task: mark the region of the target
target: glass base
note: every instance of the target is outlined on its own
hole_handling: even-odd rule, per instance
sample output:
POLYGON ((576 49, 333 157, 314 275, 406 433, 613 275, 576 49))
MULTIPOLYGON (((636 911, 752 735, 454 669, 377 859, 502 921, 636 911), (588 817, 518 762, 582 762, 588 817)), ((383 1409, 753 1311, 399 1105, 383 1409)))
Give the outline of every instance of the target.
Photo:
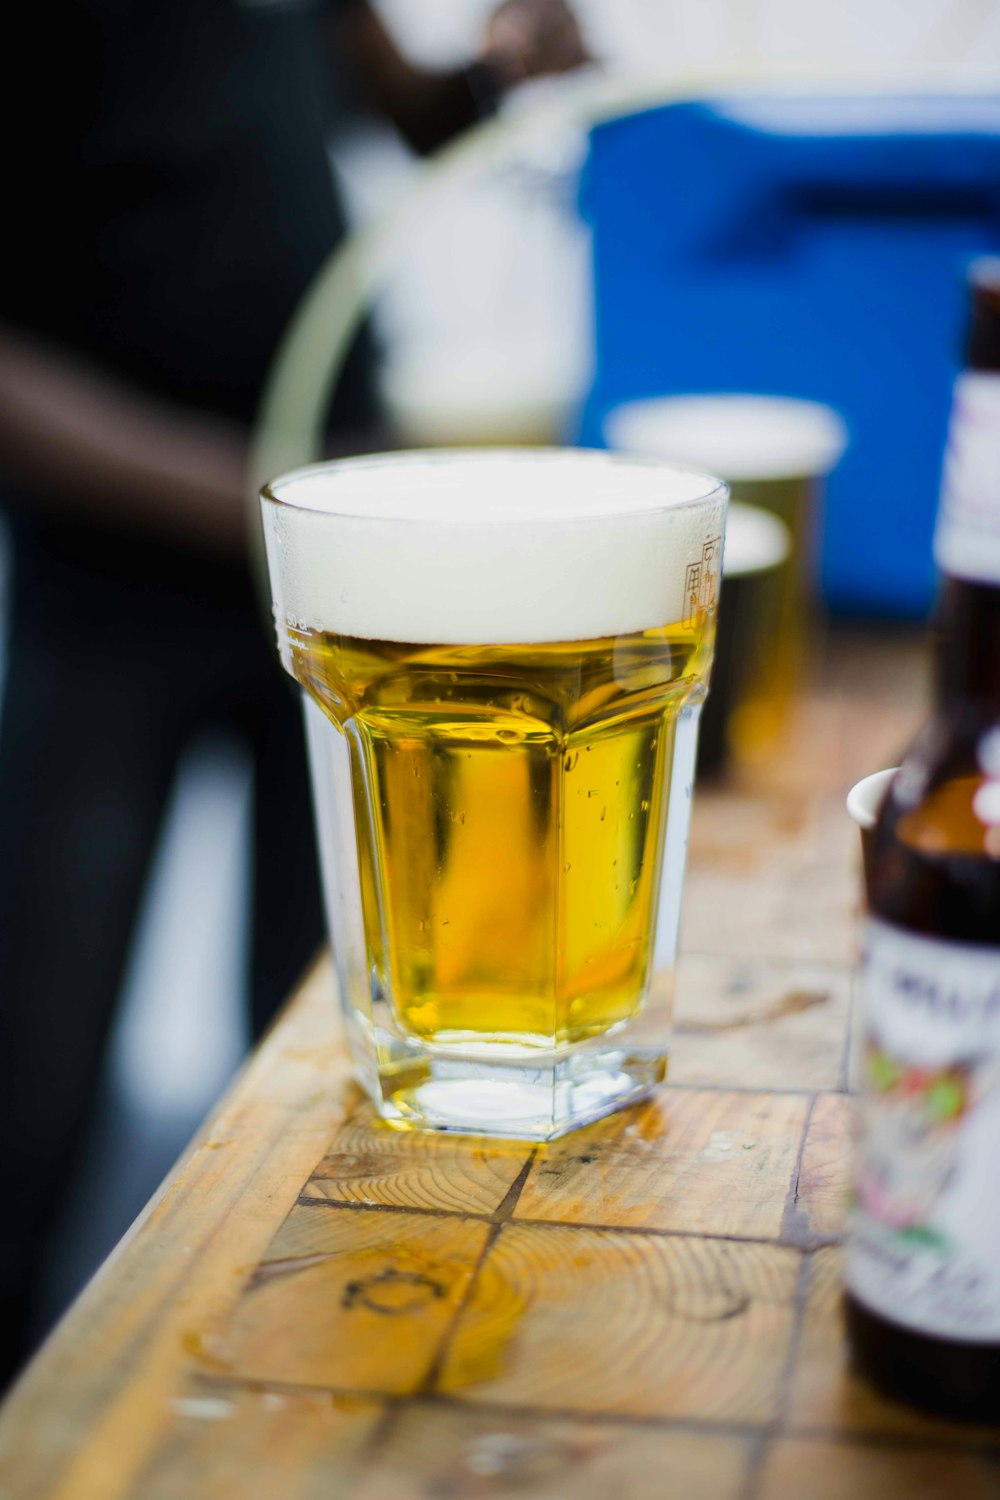
POLYGON ((477 1047, 474 1055, 399 1040, 382 1032, 375 1048, 354 1046, 360 1082, 372 1096, 382 1117, 397 1126, 535 1141, 548 1141, 645 1097, 666 1076, 666 1052, 628 1046, 626 1035, 614 1039, 619 1045, 585 1043, 555 1053, 521 1047, 477 1047), (373 1050, 379 1059, 375 1069, 360 1060, 373 1050))

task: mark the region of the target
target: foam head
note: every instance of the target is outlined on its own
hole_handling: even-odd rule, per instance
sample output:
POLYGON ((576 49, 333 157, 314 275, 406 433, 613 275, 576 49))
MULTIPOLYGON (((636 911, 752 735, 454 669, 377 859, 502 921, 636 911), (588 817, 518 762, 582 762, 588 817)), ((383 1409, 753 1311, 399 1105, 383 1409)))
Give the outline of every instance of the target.
POLYGON ((728 508, 723 573, 726 578, 766 571, 779 565, 787 559, 791 550, 791 536, 788 528, 779 518, 758 507, 738 502, 731 502, 728 508))
POLYGON ((608 442, 615 450, 702 466, 732 482, 821 477, 836 466, 848 439, 843 420, 830 408, 818 403, 789 398, 735 394, 659 397, 627 403, 610 412, 604 424, 608 442))
POLYGON ((262 493, 264 532, 279 638, 286 626, 399 642, 488 644, 592 639, 662 626, 690 617, 692 589, 711 597, 719 565, 726 500, 726 486, 702 473, 581 450, 503 450, 412 452, 340 461, 299 470, 273 481, 262 493))

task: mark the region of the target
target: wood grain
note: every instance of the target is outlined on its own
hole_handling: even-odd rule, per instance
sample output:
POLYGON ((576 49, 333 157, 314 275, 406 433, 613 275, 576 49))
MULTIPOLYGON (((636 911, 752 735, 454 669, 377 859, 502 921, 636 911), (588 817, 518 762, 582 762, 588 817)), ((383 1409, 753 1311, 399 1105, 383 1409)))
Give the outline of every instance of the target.
POLYGON ((220 1327, 306 1177, 344 1115, 351 1087, 339 1029, 329 964, 314 971, 282 1024, 272 1033, 160 1191, 9 1396, 0 1414, 0 1484, 19 1500, 112 1500, 134 1493, 134 1479, 170 1418, 170 1404, 211 1332, 220 1327))
POLYGON ((647 1429, 634 1425, 589 1421, 585 1424, 516 1413, 491 1413, 420 1401, 407 1408, 371 1460, 353 1500, 501 1500, 553 1500, 563 1496, 578 1500, 683 1500, 701 1497, 713 1500, 737 1500, 750 1444, 742 1435, 647 1429))
POLYGON ((899 763, 900 751, 912 738, 929 708, 929 650, 924 629, 881 627, 877 630, 837 623, 815 642, 811 673, 785 732, 780 752, 745 770, 740 780, 742 790, 777 794, 792 799, 844 791, 869 772, 899 763))
POLYGON ((394 1128, 380 1121, 370 1103, 360 1106, 337 1133, 327 1154, 315 1169, 304 1190, 304 1195, 336 1202, 470 1213, 490 1213, 499 1206, 530 1156, 530 1149, 522 1143, 480 1140, 394 1128))
POLYGON ((467 1399, 541 1410, 573 1410, 604 1415, 689 1416, 752 1423, 770 1421, 776 1409, 780 1376, 788 1351, 799 1262, 798 1253, 778 1247, 559 1227, 512 1226, 504 1226, 484 1263, 445 1356, 438 1387, 467 1399))
POLYGON ((648 1103, 544 1148, 399 1132, 380 1125, 353 1085, 341 1041, 331 967, 324 961, 115 1256, 77 1304, 0 1412, 0 1500, 569 1500, 890 1500, 980 1500, 1000 1494, 1000 1432, 932 1421, 876 1396, 847 1370, 837 1237, 844 1223, 850 1107, 843 1088, 858 891, 856 834, 843 813, 843 796, 856 777, 893 761, 919 711, 922 648, 902 639, 881 646, 832 631, 821 676, 791 722, 779 756, 696 798, 671 1085, 648 1103))
POLYGON ((826 1094, 817 1099, 811 1115, 801 1163, 795 1204, 810 1231, 818 1235, 840 1235, 844 1230, 850 1193, 853 1133, 855 1118, 854 1100, 843 1094, 826 1094))
POLYGON ((847 965, 779 963, 701 955, 683 955, 678 966, 674 1033, 668 1075, 672 1082, 724 1088, 831 1090, 843 1087, 844 1043, 850 1001, 850 975, 847 965))
MULTIPOLYGON (((840 760, 843 784, 848 787, 873 770, 895 765, 925 718, 930 706, 931 666, 930 643, 925 630, 920 626, 878 630, 840 627, 829 639, 822 662, 817 662, 817 688, 811 696, 810 711, 814 716, 822 704, 829 720, 835 714, 840 724, 840 760)), ((832 768, 826 756, 823 735, 814 736, 816 770, 829 786, 832 768)))
POLYGON ((891 1500, 965 1500, 995 1500, 1000 1490, 1000 1460, 963 1454, 952 1454, 918 1447, 897 1449, 817 1441, 787 1440, 778 1442, 767 1455, 757 1500, 856 1500, 860 1496, 879 1496, 891 1500))
POLYGON ((194 1385, 171 1402, 173 1416, 154 1458, 136 1480, 134 1492, 145 1500, 183 1500, 196 1495, 202 1500, 330 1500, 354 1487, 375 1430, 385 1414, 382 1405, 371 1401, 297 1392, 249 1389, 215 1382, 194 1385))
POLYGON ((486 1243, 490 1227, 481 1221, 315 1205, 296 1206, 270 1246, 227 1330, 207 1350, 216 1369, 256 1380, 328 1387, 335 1390, 409 1394, 419 1389, 431 1368, 486 1243))
POLYGON ((682 937, 683 953, 842 965, 851 948, 857 901, 855 865, 857 833, 845 816, 841 798, 798 802, 783 794, 699 792, 694 802, 682 937))
POLYGON ((809 1101, 802 1096, 667 1089, 655 1101, 599 1122, 539 1150, 514 1214, 517 1218, 763 1238, 777 1238, 798 1154, 809 1101))

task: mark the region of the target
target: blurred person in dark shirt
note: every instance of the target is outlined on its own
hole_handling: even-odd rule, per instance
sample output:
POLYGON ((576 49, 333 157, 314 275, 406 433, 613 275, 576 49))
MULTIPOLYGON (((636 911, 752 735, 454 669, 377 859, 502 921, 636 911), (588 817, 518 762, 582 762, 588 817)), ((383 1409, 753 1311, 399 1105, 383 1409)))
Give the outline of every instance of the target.
MULTIPOLYGON (((11 541, 8 662, 0 734, 0 1387, 24 1354, 45 1237, 73 1166, 95 1088, 145 878, 181 752, 195 736, 215 727, 238 735, 251 749, 255 774, 251 998, 255 1030, 264 1026, 321 940, 322 929, 298 706, 274 660, 244 560, 246 443, 266 370, 297 300, 346 228, 325 152, 338 76, 356 98, 386 113, 415 148, 426 153, 475 120, 512 82, 584 60, 578 29, 562 0, 506 0, 489 20, 483 54, 467 68, 431 73, 408 64, 364 0, 86 0, 21 8, 7 69, 22 76, 16 114, 7 88, 4 272, 0 278, 0 493, 11 541)), ((342 452, 365 447, 375 419, 369 347, 360 341, 332 402, 331 440, 342 452)))

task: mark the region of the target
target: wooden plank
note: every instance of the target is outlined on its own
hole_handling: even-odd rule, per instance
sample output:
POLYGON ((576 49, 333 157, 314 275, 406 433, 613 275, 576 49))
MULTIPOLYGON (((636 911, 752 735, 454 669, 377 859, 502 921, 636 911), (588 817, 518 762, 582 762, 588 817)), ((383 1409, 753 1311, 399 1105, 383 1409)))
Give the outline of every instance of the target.
POLYGON ((927 631, 923 626, 881 627, 875 644, 870 631, 840 627, 830 638, 820 667, 822 688, 812 701, 836 705, 843 726, 841 760, 843 783, 848 786, 869 773, 898 763, 903 749, 913 738, 929 712, 932 658, 927 631))
POLYGON ((799 1254, 781 1247, 693 1238, 670 1238, 608 1231, 509 1224, 502 1228, 484 1263, 445 1356, 438 1387, 468 1400, 546 1411, 572 1410, 604 1415, 685 1417, 758 1423, 773 1419, 792 1329, 794 1292, 799 1268, 799 1254))
POLYGON ((694 802, 681 943, 682 953, 843 965, 852 949, 859 890, 855 865, 857 834, 846 815, 840 795, 820 801, 795 801, 786 794, 698 790, 694 802))
POLYGON ((133 1492, 133 1481, 170 1419, 170 1405, 214 1329, 218 1328, 342 1117, 351 1089, 333 998, 331 970, 326 964, 317 969, 152 1203, 55 1332, 7 1400, 0 1414, 0 1486, 21 1500, 113 1500, 133 1492))
POLYGON ((859 894, 857 835, 843 812, 843 795, 858 776, 892 762, 916 719, 923 648, 905 640, 879 650, 836 632, 821 687, 800 704, 777 757, 696 795, 672 1079, 686 1086, 539 1151, 517 1201, 529 1147, 396 1132, 380 1125, 349 1080, 327 963, 318 971, 115 1257, 65 1321, 0 1415, 0 1495, 18 1500, 356 1500, 557 1500, 645 1500, 673 1494, 705 1500, 907 1496, 974 1500, 1000 1492, 996 1434, 928 1420, 877 1397, 847 1373, 837 1252, 793 1249, 840 1232, 845 1198, 848 1106, 840 1097, 859 894), (818 1091, 796 1174, 808 1099, 818 1091))
POLYGON ((785 1202, 800 1149, 809 1101, 804 1096, 667 1089, 642 1106, 607 1118, 539 1150, 514 1213, 515 1217, 557 1223, 671 1230, 700 1234, 776 1238, 780 1233, 785 1202))
POLYGON ((208 1351, 217 1370, 255 1380, 328 1387, 335 1390, 406 1394, 418 1390, 428 1374, 467 1288, 491 1227, 482 1221, 356 1208, 332 1208, 319 1204, 296 1206, 280 1230, 240 1302, 226 1331, 215 1339, 208 1351))
POLYGON ((737 1435, 654 1429, 591 1420, 584 1423, 513 1413, 492 1413, 421 1401, 404 1410, 387 1441, 379 1445, 352 1500, 458 1500, 462 1497, 515 1497, 519 1500, 549 1500, 572 1496, 574 1500, 681 1500, 737 1500, 748 1456, 749 1440, 737 1435))
POLYGON ((487 1214, 497 1209, 531 1155, 525 1143, 485 1140, 393 1128, 379 1120, 372 1104, 362 1104, 337 1133, 326 1156, 316 1168, 304 1190, 306 1196, 334 1202, 487 1214))
POLYGON ((194 1385, 171 1402, 173 1418, 156 1454, 135 1482, 134 1494, 144 1500, 268 1500, 326 1500, 345 1493, 356 1482, 369 1443, 383 1415, 383 1406, 372 1401, 296 1392, 245 1389, 220 1383, 194 1385))
POLYGON ((901 749, 910 742, 926 716, 929 703, 930 659, 925 630, 921 627, 880 627, 876 644, 870 630, 830 625, 814 643, 812 670, 781 739, 780 752, 737 774, 740 789, 774 793, 789 798, 845 792, 854 782, 873 771, 898 763, 901 749))
POLYGON ((954 1454, 919 1447, 893 1448, 868 1445, 792 1439, 777 1442, 766 1457, 757 1500, 865 1500, 949 1500, 995 1500, 1000 1490, 1000 1460, 960 1453, 954 1454))
POLYGON ((846 966, 788 963, 686 954, 681 957, 677 973, 675 1022, 669 1072, 670 1081, 716 1087, 771 1089, 832 1090, 842 1087, 844 1066, 844 1039, 850 1007, 850 976, 846 966))
POLYGON ((852 1146, 856 1107, 854 1099, 842 1094, 826 1094, 817 1099, 811 1116, 802 1157, 796 1196, 796 1207, 808 1229, 816 1235, 840 1235, 844 1230, 851 1186, 852 1146))
POLYGON ((903 1437, 971 1446, 997 1439, 997 1432, 931 1418, 882 1397, 850 1372, 842 1312, 842 1251, 832 1246, 821 1249, 809 1257, 807 1298, 789 1396, 787 1426, 793 1430, 823 1430, 846 1437, 864 1434, 882 1437, 903 1437))

